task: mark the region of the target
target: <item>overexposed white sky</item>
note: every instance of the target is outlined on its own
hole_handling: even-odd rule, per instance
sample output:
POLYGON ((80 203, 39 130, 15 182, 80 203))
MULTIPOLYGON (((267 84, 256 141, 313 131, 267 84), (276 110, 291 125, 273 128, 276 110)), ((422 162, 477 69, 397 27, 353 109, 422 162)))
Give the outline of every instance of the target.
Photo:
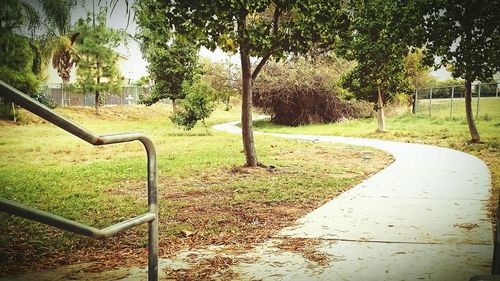
POLYGON ((452 78, 451 73, 447 71, 444 67, 442 67, 437 70, 433 70, 431 73, 431 75, 432 75, 437 78, 437 79, 441 81, 445 80, 450 79, 452 78))

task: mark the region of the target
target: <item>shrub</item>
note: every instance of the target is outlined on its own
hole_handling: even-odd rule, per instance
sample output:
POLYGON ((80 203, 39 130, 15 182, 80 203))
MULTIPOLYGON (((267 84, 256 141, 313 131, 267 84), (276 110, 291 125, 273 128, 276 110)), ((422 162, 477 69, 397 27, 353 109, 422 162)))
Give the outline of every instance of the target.
POLYGON ((345 92, 338 85, 339 77, 353 66, 352 64, 334 57, 330 57, 311 61, 304 59, 297 59, 284 63, 269 64, 254 85, 254 95, 253 99, 254 105, 270 116, 273 123, 294 126, 304 124, 333 122, 348 118, 355 118, 372 116, 373 107, 370 103, 353 101, 349 102, 340 99, 345 92))
POLYGON ((211 97, 213 96, 213 88, 211 88, 209 84, 197 78, 191 85, 184 86, 187 93, 186 97, 180 104, 180 110, 170 117, 173 123, 184 127, 185 130, 191 130, 195 126, 198 121, 201 121, 206 129, 205 119, 208 118, 214 109, 214 103, 211 97))
POLYGON ((56 108, 57 106, 57 104, 50 98, 44 94, 43 93, 39 93, 35 95, 34 94, 33 98, 44 105, 52 109, 56 108))

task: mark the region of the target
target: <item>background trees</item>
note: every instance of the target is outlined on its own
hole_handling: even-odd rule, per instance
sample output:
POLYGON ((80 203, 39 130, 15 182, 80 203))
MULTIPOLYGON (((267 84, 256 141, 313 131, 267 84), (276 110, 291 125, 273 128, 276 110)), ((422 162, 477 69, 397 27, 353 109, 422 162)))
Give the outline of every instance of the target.
POLYGON ((224 103, 226 112, 229 111, 231 107, 230 102, 231 97, 237 96, 239 94, 240 88, 241 83, 239 73, 241 72, 236 65, 228 61, 223 63, 219 63, 213 62, 208 59, 201 61, 201 65, 203 74, 203 79, 208 81, 214 90, 214 97, 213 97, 215 101, 224 103))
POLYGON ((97 15, 93 15, 89 13, 85 19, 80 19, 76 24, 76 30, 80 35, 77 43, 76 50, 81 58, 77 72, 78 77, 77 82, 80 88, 95 93, 95 104, 96 114, 99 114, 99 106, 102 96, 106 91, 117 90, 121 87, 123 80, 117 65, 118 59, 118 54, 112 48, 117 47, 124 39, 124 32, 112 29, 106 26, 106 9, 101 9, 97 15))
POLYGON ((168 98, 172 101, 174 114, 176 111, 176 100, 185 98, 187 94, 183 85, 191 82, 198 68, 198 52, 199 48, 189 41, 177 38, 168 27, 165 16, 166 11, 164 6, 153 0, 142 0, 137 2, 135 8, 137 21, 139 25, 139 30, 135 37, 140 41, 143 56, 149 63, 148 68, 153 85, 151 95, 142 98, 142 102, 147 105, 151 105, 164 98, 168 98))
POLYGON ((0 76, 2 80, 16 88, 30 95, 35 94, 39 81, 35 74, 34 65, 36 55, 31 45, 32 39, 20 33, 22 28, 26 28, 30 31, 40 24, 40 17, 34 8, 27 3, 15 0, 0 1, 0 76))
POLYGON ((247 166, 255 166, 259 164, 255 150, 252 128, 252 85, 262 68, 271 57, 280 58, 291 52, 306 52, 314 43, 332 44, 336 37, 347 25, 348 21, 340 1, 324 1, 320 0, 298 1, 254 1, 250 2, 231 0, 222 1, 200 1, 196 2, 178 1, 161 1, 162 9, 166 13, 159 16, 166 18, 166 27, 184 36, 186 40, 191 40, 212 50, 219 47, 228 52, 239 52, 241 64, 242 90, 242 130, 243 144, 247 166), (258 59, 256 66, 252 70, 251 57, 258 59))
POLYGON ((404 67, 405 77, 407 78, 413 92, 417 88, 428 86, 437 78, 433 78, 430 73, 431 69, 424 61, 424 54, 421 48, 416 50, 408 52, 407 56, 404 59, 404 67))
POLYGON ((453 78, 461 78, 465 80, 465 104, 467 121, 472 142, 480 142, 480 137, 472 115, 471 96, 471 83, 477 79, 484 82, 489 81, 495 72, 500 71, 500 17, 498 17, 498 7, 500 7, 500 1, 496 0, 491 1, 479 0, 456 1, 437 1, 432 5, 421 6, 426 16, 421 18, 420 23, 425 29, 424 41, 427 57, 427 64, 433 64, 435 55, 442 58, 439 65, 450 66, 453 78))

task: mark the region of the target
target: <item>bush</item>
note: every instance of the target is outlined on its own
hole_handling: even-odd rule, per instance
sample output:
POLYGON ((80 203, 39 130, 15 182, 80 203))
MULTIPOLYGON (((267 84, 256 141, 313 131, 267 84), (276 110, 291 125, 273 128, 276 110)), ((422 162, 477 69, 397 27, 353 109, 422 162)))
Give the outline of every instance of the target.
POLYGON ((214 109, 214 103, 211 97, 213 96, 213 89, 205 82, 199 79, 193 82, 193 84, 185 87, 187 94, 186 98, 180 103, 180 110, 170 117, 173 123, 184 127, 185 130, 191 130, 195 126, 198 121, 201 121, 206 129, 205 119, 208 118, 214 109))
POLYGON ((372 116, 373 107, 370 103, 353 101, 349 102, 340 99, 345 92, 338 85, 340 76, 351 68, 352 64, 334 57, 332 58, 324 58, 313 62, 302 59, 296 59, 290 62, 270 64, 255 82, 253 99, 254 105, 270 115, 272 123, 296 126, 303 124, 335 122, 344 119, 372 116))
POLYGON ((57 106, 57 104, 51 99, 42 93, 38 93, 33 96, 34 99, 46 106, 52 109, 56 108, 57 106))
POLYGON ((13 104, 9 102, 5 102, 0 100, 0 119, 9 120, 15 120, 19 119, 20 115, 19 115, 18 111, 13 108, 13 104))

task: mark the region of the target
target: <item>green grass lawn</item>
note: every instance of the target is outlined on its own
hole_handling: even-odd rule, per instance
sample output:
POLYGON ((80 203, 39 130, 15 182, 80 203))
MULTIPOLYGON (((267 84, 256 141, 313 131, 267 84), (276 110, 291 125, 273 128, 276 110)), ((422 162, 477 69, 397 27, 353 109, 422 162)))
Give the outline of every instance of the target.
MULTIPOLYGON (((244 160, 240 136, 206 130, 200 125, 187 132, 173 125, 168 118, 169 109, 164 104, 151 107, 105 107, 99 117, 94 116, 92 108, 63 108, 57 110, 98 134, 138 131, 149 135, 156 145, 158 158, 160 225, 160 251, 162 256, 167 256, 182 248, 201 247, 211 244, 236 245, 243 247, 265 240, 274 232, 389 164, 392 160, 387 154, 368 148, 294 141, 264 136, 256 136, 256 144, 259 160, 275 169, 246 169, 241 167, 244 160)), ((0 121, 0 197, 1 197, 97 227, 103 227, 146 212, 146 160, 143 146, 137 142, 97 147, 88 144, 52 125, 46 124, 24 112, 20 124, 0 121)), ((97 261, 95 270, 146 262, 146 225, 130 230, 111 239, 97 241, 1 213, 0 222, 0 274, 40 269, 81 261, 97 261)), ((207 121, 208 125, 240 119, 237 111, 218 111, 207 121)))

